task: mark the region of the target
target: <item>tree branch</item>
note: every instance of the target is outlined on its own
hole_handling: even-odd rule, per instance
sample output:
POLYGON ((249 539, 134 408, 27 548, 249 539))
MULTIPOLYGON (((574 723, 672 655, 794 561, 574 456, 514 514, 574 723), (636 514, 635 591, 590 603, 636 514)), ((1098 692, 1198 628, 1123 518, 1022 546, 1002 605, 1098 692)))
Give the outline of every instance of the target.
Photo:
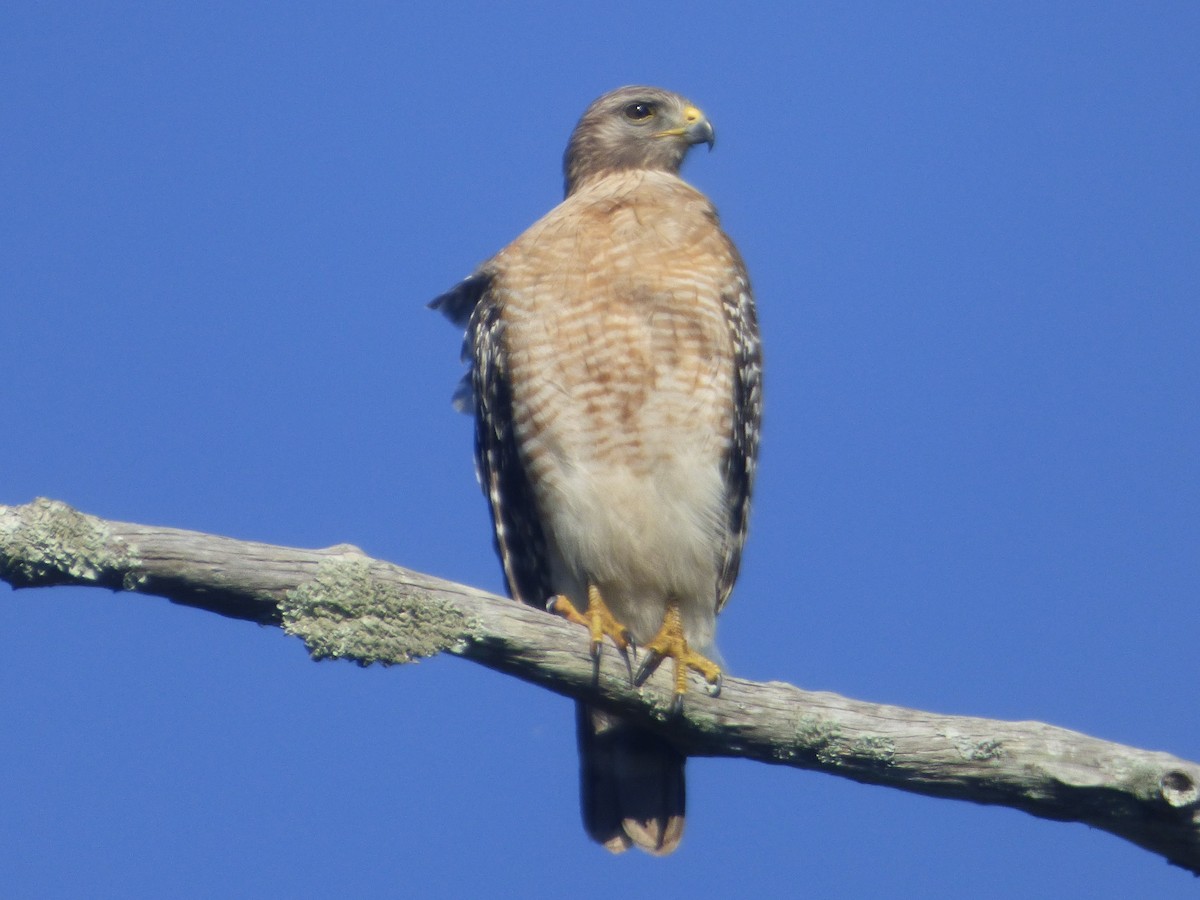
POLYGON ((170 601, 285 629, 304 640, 313 658, 345 658, 361 663, 399 664, 446 651, 565 695, 614 710, 668 736, 690 755, 740 757, 823 772, 927 795, 1012 807, 1046 819, 1082 822, 1122 837, 1200 875, 1200 766, 1165 753, 1136 749, 1037 722, 1011 722, 936 714, 805 691, 784 683, 726 679, 719 699, 692 690, 682 716, 668 716, 671 687, 668 673, 658 673, 641 689, 633 688, 617 652, 607 652, 596 680, 585 633, 555 616, 477 590, 372 559, 350 544, 307 551, 242 541, 195 532, 109 521, 85 515, 58 501, 40 499, 23 506, 0 506, 0 577, 16 588, 61 585, 88 585, 165 597, 170 601))

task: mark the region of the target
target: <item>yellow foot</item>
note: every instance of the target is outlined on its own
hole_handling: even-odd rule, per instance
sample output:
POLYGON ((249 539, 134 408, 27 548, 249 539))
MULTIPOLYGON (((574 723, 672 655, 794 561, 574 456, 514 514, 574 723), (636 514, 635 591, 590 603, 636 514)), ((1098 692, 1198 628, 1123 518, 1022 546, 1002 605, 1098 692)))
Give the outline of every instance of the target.
POLYGON ((629 654, 632 643, 628 629, 616 619, 604 601, 598 588, 594 585, 588 584, 588 605, 586 613, 581 613, 565 595, 558 595, 547 604, 549 611, 570 621, 588 627, 591 638, 591 651, 594 667, 594 675, 598 678, 600 657, 605 634, 611 638, 624 657, 632 681, 632 672, 629 654))
POLYGON ((722 676, 720 668, 710 660, 690 649, 683 632, 682 618, 676 603, 672 602, 668 606, 662 625, 658 633, 645 648, 646 656, 642 662, 634 679, 634 684, 640 687, 664 659, 670 657, 674 662, 674 694, 671 706, 671 714, 678 714, 682 709, 684 696, 687 689, 687 673, 689 669, 697 671, 708 682, 710 696, 719 696, 722 676))

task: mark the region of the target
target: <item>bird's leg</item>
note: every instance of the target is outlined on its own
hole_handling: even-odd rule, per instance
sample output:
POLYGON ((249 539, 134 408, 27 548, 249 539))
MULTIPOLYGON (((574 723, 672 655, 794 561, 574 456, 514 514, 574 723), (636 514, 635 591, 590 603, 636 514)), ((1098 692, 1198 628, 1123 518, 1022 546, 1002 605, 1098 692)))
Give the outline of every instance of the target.
POLYGON ((632 680, 632 670, 629 653, 633 645, 628 628, 617 620, 605 602, 598 587, 588 583, 588 604, 586 612, 581 613, 564 594, 556 596, 547 604, 548 611, 588 628, 591 638, 591 651, 594 668, 594 677, 598 679, 600 659, 604 635, 609 636, 621 652, 632 680))
POLYGON ((646 655, 638 669, 633 684, 640 686, 666 657, 674 660, 674 694, 671 705, 672 715, 682 711, 683 699, 687 689, 687 673, 689 669, 697 671, 709 684, 709 693, 713 696, 719 695, 721 684, 721 670, 715 663, 690 648, 684 635, 682 618, 677 602, 672 600, 668 605, 660 630, 646 646, 646 655))

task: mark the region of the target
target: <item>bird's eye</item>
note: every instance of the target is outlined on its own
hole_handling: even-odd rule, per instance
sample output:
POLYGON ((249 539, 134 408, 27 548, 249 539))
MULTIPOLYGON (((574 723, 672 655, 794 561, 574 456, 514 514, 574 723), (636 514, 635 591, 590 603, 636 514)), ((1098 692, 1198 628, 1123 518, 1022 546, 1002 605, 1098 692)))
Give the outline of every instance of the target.
POLYGON ((627 118, 633 121, 645 121, 651 118, 655 115, 655 110, 653 104, 642 102, 628 104, 625 108, 624 112, 627 118))

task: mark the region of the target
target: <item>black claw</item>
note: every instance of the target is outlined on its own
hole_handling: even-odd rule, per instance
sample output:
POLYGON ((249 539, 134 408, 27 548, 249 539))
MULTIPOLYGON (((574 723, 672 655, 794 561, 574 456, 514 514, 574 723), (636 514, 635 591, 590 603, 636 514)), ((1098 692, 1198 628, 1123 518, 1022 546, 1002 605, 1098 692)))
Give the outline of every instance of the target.
POLYGON ((684 694, 676 693, 673 696, 668 712, 668 716, 675 717, 681 715, 683 711, 684 694))
POLYGON ((602 642, 598 641, 594 641, 591 646, 591 654, 593 665, 593 683, 598 685, 599 679, 602 650, 602 642))
POLYGON ((622 649, 622 655, 626 664, 627 672, 631 685, 634 683, 634 672, 633 674, 631 655, 634 648, 631 642, 628 649, 622 649))
POLYGON ((709 683, 707 690, 709 695, 715 698, 720 696, 723 680, 722 676, 718 673, 714 682, 709 683))
POLYGON ((649 651, 645 658, 639 666, 633 681, 634 687, 640 687, 660 664, 664 657, 660 654, 654 651, 649 651))

